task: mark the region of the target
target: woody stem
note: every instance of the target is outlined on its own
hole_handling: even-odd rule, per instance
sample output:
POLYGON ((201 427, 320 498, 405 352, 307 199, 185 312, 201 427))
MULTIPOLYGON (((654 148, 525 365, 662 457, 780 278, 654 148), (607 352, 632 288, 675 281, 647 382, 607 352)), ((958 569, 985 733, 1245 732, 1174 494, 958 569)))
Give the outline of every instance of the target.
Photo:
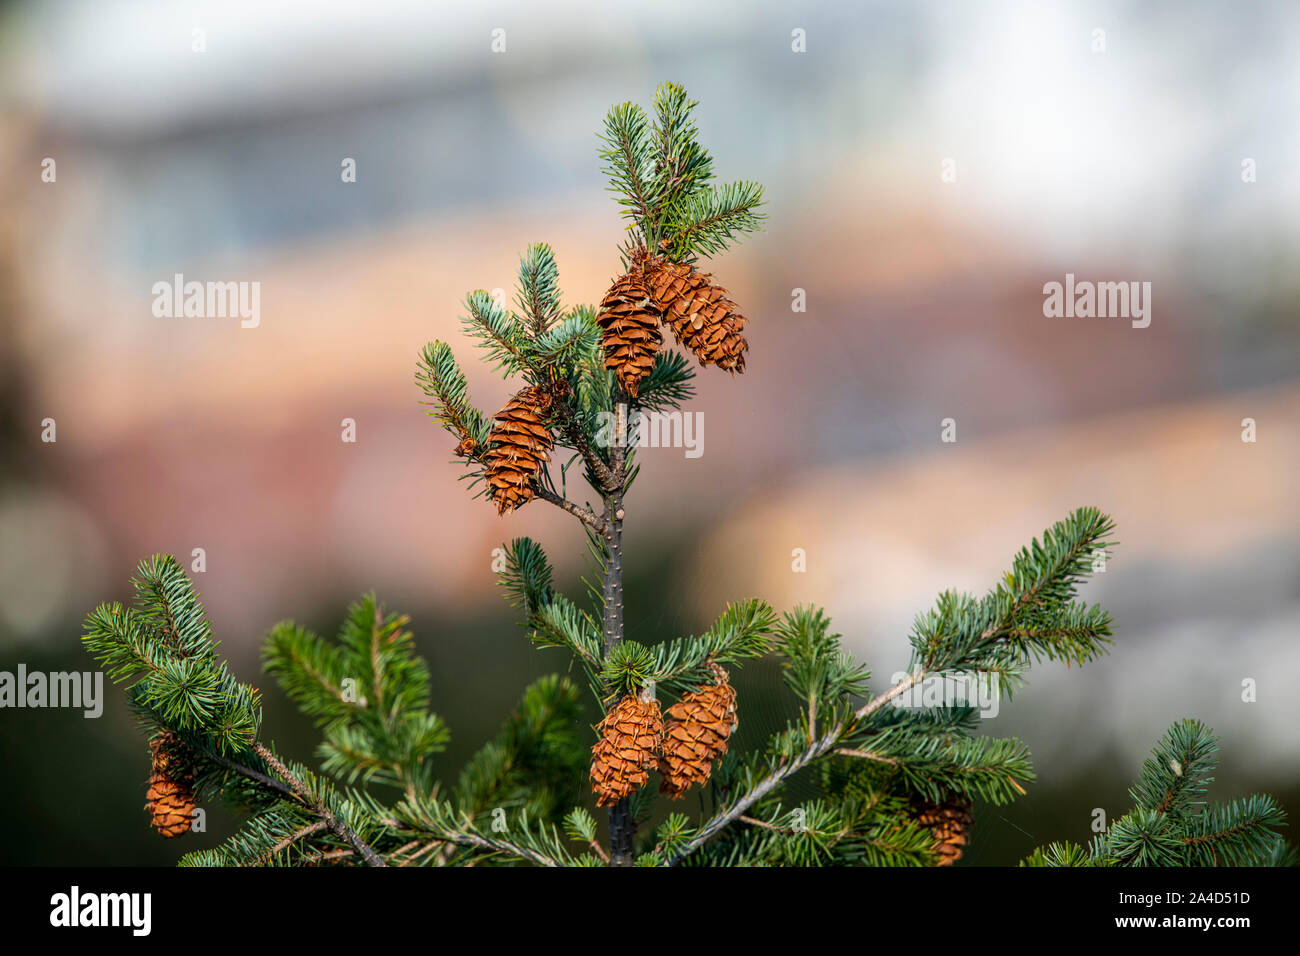
MULTIPOLYGON (((626 479, 626 437, 628 406, 624 396, 620 395, 616 408, 615 434, 610 459, 613 476, 612 486, 604 494, 604 516, 605 559, 603 573, 603 634, 605 655, 609 654, 624 639, 622 550, 623 492, 626 479)), ((609 814, 611 866, 632 866, 634 852, 635 826, 628 799, 624 798, 612 807, 609 814)))

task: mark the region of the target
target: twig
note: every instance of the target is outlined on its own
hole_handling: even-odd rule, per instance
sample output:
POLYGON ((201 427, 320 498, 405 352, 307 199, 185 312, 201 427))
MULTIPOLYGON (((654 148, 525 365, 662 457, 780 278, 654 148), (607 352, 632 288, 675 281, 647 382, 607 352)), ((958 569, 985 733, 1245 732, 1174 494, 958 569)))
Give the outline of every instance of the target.
POLYGON ((352 845, 369 866, 382 867, 388 866, 379 855, 354 832, 343 823, 323 802, 316 799, 300 780, 273 754, 260 742, 254 744, 253 749, 293 790, 298 799, 322 818, 325 823, 339 838, 352 845))
POLYGON ((870 751, 848 748, 837 748, 834 752, 838 755, 879 762, 894 766, 898 765, 898 761, 892 758, 885 757, 870 751))
POLYGON ((327 825, 324 821, 317 821, 285 837, 274 846, 269 849, 263 858, 268 860, 276 854, 298 840, 313 833, 326 829, 327 825))
MULTIPOLYGON (((549 856, 505 840, 494 838, 490 839, 474 833, 459 831, 443 830, 429 842, 429 847, 451 844, 475 847, 500 852, 506 852, 545 867, 560 867, 560 863, 549 856)), ((408 824, 391 817, 384 817, 380 822, 394 829, 412 832, 413 828, 408 824)))
POLYGON ((596 533, 603 536, 606 531, 607 523, 604 517, 598 516, 588 509, 581 506, 544 487, 539 484, 536 490, 537 497, 547 501, 578 518, 596 533))
POLYGON ((756 826, 776 832, 785 833, 792 832, 787 829, 765 821, 745 815, 743 815, 737 818, 741 822, 756 826))
POLYGON ((923 680, 927 673, 924 668, 920 668, 915 672, 907 675, 888 690, 872 700, 857 711, 855 715, 855 722, 861 720, 870 715, 923 680))
POLYGON ((289 798, 297 798, 297 794, 290 788, 281 782, 247 766, 237 763, 214 753, 204 751, 203 756, 207 759, 257 782, 289 798))

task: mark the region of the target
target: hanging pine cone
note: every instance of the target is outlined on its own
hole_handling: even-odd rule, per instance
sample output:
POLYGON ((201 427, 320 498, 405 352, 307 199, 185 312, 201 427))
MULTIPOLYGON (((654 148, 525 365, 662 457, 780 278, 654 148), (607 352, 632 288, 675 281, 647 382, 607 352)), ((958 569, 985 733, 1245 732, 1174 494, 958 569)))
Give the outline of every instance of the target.
POLYGON ((632 397, 636 397, 640 383, 652 370, 655 358, 662 345, 662 335, 659 325, 660 312, 650 301, 638 266, 632 271, 618 278, 605 295, 596 319, 602 329, 606 368, 613 369, 621 387, 632 397))
POLYGON ((635 695, 626 695, 605 716, 598 727, 602 736, 593 747, 590 774, 593 790, 598 795, 597 806, 608 806, 633 793, 647 782, 649 769, 655 765, 663 724, 659 702, 652 696, 646 701, 635 695))
POLYGON ((175 735, 168 733, 151 741, 152 771, 148 784, 146 809, 150 812, 151 825, 165 838, 174 838, 189 832, 196 807, 191 774, 184 768, 179 749, 180 744, 175 735))
POLYGON ((519 391, 493 419, 496 423, 490 434, 485 458, 488 495, 497 505, 499 514, 506 514, 531 500, 535 493, 535 481, 548 457, 554 441, 544 421, 553 401, 551 392, 531 386, 519 391))
POLYGON ((710 776, 713 762, 727 752, 729 736, 737 725, 735 689, 729 684, 727 671, 711 661, 709 666, 716 683, 703 686, 685 695, 667 711, 661 748, 661 758, 658 765, 661 776, 660 791, 675 799, 682 797, 692 784, 704 784, 710 776))
POLYGON ((650 299, 659 308, 681 344, 692 351, 702 366, 715 365, 735 373, 744 371, 747 342, 741 332, 746 320, 722 287, 712 284, 710 275, 698 271, 694 266, 647 258, 642 251, 639 256, 644 268, 650 299))
POLYGON ((931 848, 941 857, 938 866, 949 866, 959 860, 969 840, 969 830, 973 823, 973 803, 967 798, 955 793, 950 795, 941 803, 934 803, 915 798, 911 802, 911 812, 913 821, 920 826, 931 831, 935 837, 931 848))

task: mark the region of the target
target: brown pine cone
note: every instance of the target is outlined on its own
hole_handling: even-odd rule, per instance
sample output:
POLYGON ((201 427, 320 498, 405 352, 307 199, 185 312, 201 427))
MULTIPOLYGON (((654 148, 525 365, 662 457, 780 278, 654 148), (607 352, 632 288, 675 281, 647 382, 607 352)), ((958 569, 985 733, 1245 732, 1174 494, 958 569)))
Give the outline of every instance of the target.
POLYGON ((642 700, 637 695, 626 695, 605 716, 598 727, 602 736, 593 747, 590 775, 598 806, 611 805, 632 794, 647 782, 649 769, 655 765, 663 725, 660 705, 656 699, 642 700))
POLYGON ((973 822, 972 810, 974 804, 967 798, 955 793, 949 795, 942 803, 933 803, 915 797, 911 802, 911 812, 913 821, 920 826, 931 831, 934 837, 932 848, 941 857, 938 866, 949 866, 961 858, 964 848, 969 841, 969 832, 973 822))
POLYGON ((631 396, 636 397, 640 383, 651 371, 662 344, 659 310, 651 303, 639 268, 635 268, 615 281, 603 299, 597 320, 603 331, 602 338, 605 354, 605 367, 614 370, 621 388, 631 396))
POLYGON ((166 839, 178 837, 189 833, 196 808, 193 790, 187 785, 156 774, 151 776, 147 793, 147 808, 150 813, 150 824, 166 839))
POLYGON ((675 799, 681 798, 692 785, 706 783, 711 773, 713 762, 727 752, 729 737, 737 725, 735 689, 729 684, 727 672, 717 664, 709 663, 716 683, 703 686, 685 695, 668 710, 658 767, 661 775, 660 791, 675 799))
POLYGON ((151 825, 166 838, 174 838, 189 832, 196 807, 192 785, 192 775, 185 768, 179 738, 169 732, 149 742, 152 755, 152 771, 149 781, 146 809, 150 812, 151 825))
POLYGON ((711 275, 699 272, 694 266, 653 258, 641 258, 651 301, 660 309, 681 344, 692 351, 702 366, 715 365, 735 373, 744 371, 747 342, 741 332, 746 320, 723 288, 711 282, 711 275))
POLYGON ((554 441, 544 420, 553 402, 552 394, 545 389, 529 386, 519 391, 493 419, 496 423, 489 436, 488 448, 484 456, 488 496, 497 504, 499 514, 505 515, 531 500, 535 494, 535 482, 548 458, 554 441))

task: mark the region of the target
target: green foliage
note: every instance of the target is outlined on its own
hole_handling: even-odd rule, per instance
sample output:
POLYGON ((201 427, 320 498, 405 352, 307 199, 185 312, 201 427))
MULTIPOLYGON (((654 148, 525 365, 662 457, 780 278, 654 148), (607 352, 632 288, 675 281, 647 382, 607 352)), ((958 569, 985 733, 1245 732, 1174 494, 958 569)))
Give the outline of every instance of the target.
POLYGON ((124 684, 135 709, 142 714, 154 714, 169 727, 201 737, 205 747, 223 755, 241 753, 250 747, 261 725, 260 694, 253 688, 238 682, 216 655, 216 645, 199 599, 180 564, 174 557, 156 555, 142 562, 132 583, 136 594, 133 608, 115 602, 102 604, 86 618, 83 645, 115 682, 124 684))
POLYGON ((1152 756, 1144 761, 1138 782, 1128 791, 1136 807, 1182 819, 1186 819, 1200 812, 1205 804, 1201 799, 1214 779, 1211 775, 1217 763, 1217 741, 1208 727, 1196 720, 1183 720, 1171 726, 1153 750, 1152 756))
POLYGON ((829 632, 830 621, 820 608, 800 607, 786 614, 777 632, 786 661, 784 671, 785 683, 803 700, 810 715, 816 715, 822 708, 832 707, 851 695, 858 695, 864 691, 870 672, 840 648, 840 635, 829 632))
POLYGON ((1208 790, 1217 761, 1218 743, 1211 730, 1198 720, 1184 719, 1171 726, 1142 766, 1139 779, 1129 792, 1135 806, 1084 847, 1070 843, 1056 843, 1041 847, 1022 862, 1022 866, 1158 866, 1171 867, 1296 865, 1295 853, 1278 831, 1286 825, 1286 814, 1271 796, 1259 795, 1208 806, 1201 798, 1208 790))
POLYGON ((543 548, 531 539, 526 537, 514 539, 504 550, 505 568, 498 582, 507 592, 511 606, 521 608, 526 621, 530 619, 542 608, 551 603, 555 593, 552 584, 552 569, 543 548))
POLYGON ((496 816, 506 824, 505 830, 481 824, 455 808, 452 802, 431 796, 417 795, 398 804, 391 814, 381 818, 391 841, 403 841, 402 846, 415 844, 420 848, 395 852, 395 862, 401 865, 437 864, 444 865, 523 863, 544 866, 576 865, 578 861, 571 853, 560 830, 554 825, 533 819, 526 810, 520 810, 512 818, 496 816))
POLYGON ((561 310, 560 300, 561 294, 558 285, 558 270, 552 249, 546 243, 537 243, 529 246, 521 259, 518 277, 518 290, 516 301, 523 315, 527 317, 534 339, 539 339, 545 335, 558 318, 561 310))
POLYGON ((688 195, 668 209, 666 255, 675 260, 684 260, 698 256, 712 256, 724 251, 738 238, 761 228, 765 216, 757 211, 763 204, 763 187, 755 182, 741 181, 688 195))
POLYGON ((426 345, 422 352, 416 379, 431 401, 422 403, 431 406, 429 415, 459 438, 468 436, 481 444, 486 444, 492 422, 474 406, 469 398, 467 382, 447 343, 435 341, 426 345))
POLYGON ((653 100, 656 121, 653 133, 656 158, 654 172, 655 185, 664 205, 670 207, 708 187, 713 178, 713 160, 708 151, 699 143, 699 132, 692 116, 698 101, 690 100, 683 87, 676 83, 665 82, 656 89, 653 100))
POLYGON ((1021 681, 1026 668, 1037 659, 1059 660, 1081 665, 1100 656, 1111 635, 1111 618, 1102 608, 1075 601, 1078 585, 1090 574, 1095 560, 1112 547, 1113 521, 1094 508, 1081 508, 1048 530, 1017 555, 1003 582, 981 599, 948 591, 940 595, 936 608, 916 618, 911 639, 914 650, 912 668, 915 673, 973 672, 995 680, 1008 696, 1021 681))
POLYGON ((652 234, 656 211, 664 199, 662 188, 655 183, 655 147, 654 136, 644 111, 640 106, 628 102, 611 107, 605 119, 600 156, 604 163, 602 171, 610 183, 609 190, 623 210, 623 215, 633 220, 646 236, 652 234))
POLYGON ((461 318, 466 333, 477 342, 484 352, 488 361, 508 374, 517 375, 530 370, 529 354, 530 330, 518 317, 504 310, 486 290, 479 289, 470 293, 465 302, 467 314, 461 318))
POLYGON ((600 343, 600 329, 596 321, 596 311, 592 306, 580 305, 546 331, 538 336, 534 344, 534 354, 539 364, 567 369, 579 366, 585 362, 603 358, 600 343))
POLYGON ((372 781, 410 790, 426 790, 431 786, 432 772, 427 758, 444 749, 450 735, 443 721, 429 710, 429 677, 425 663, 416 653, 406 616, 386 614, 371 594, 351 606, 334 642, 328 642, 290 622, 278 623, 269 633, 263 652, 265 670, 277 679, 287 695, 323 729, 324 739, 318 751, 325 771, 351 783, 372 781))
POLYGON ((605 657, 601 679, 615 697, 630 693, 636 693, 654 681, 655 655, 652 650, 635 641, 625 640, 612 648, 605 657))
MULTIPOLYGON (((693 854, 686 866, 927 866, 937 861, 931 848, 932 836, 908 820, 905 800, 877 793, 872 799, 853 798, 815 799, 788 810, 771 801, 724 835, 693 854)), ((689 844, 684 833, 668 852, 678 852, 689 844)))
POLYGON ((480 750, 462 770, 455 793, 455 804, 471 818, 491 808, 522 809, 535 819, 557 820, 581 798, 580 787, 585 775, 590 746, 577 733, 582 721, 577 690, 568 680, 552 675, 540 679, 528 687, 514 712, 508 717, 497 737, 480 750))
MULTIPOLYGON (((1078 599, 1079 587, 1113 545, 1111 519, 1094 508, 1080 508, 1019 551, 1002 581, 981 598, 946 591, 913 625, 909 670, 899 682, 870 697, 870 670, 846 652, 822 609, 801 606, 781 616, 758 598, 731 604, 705 632, 647 645, 623 639, 621 529, 624 499, 640 471, 632 448, 607 448, 603 430, 615 405, 669 412, 694 396, 693 367, 679 352, 661 351, 633 402, 617 389, 605 361, 596 308, 563 304, 554 250, 535 242, 521 255, 513 311, 481 289, 468 293, 462 322, 490 365, 554 395, 547 422, 559 453, 537 479, 539 495, 582 520, 601 584, 589 583, 585 607, 559 593, 544 549, 527 537, 509 542, 499 583, 537 647, 568 650, 601 706, 624 693, 682 695, 714 680, 714 664, 735 671, 760 658, 778 662, 796 715, 760 745, 741 752, 736 737, 704 788, 650 831, 657 789, 644 786, 613 811, 629 840, 632 820, 643 829, 635 854, 603 849, 586 778, 592 735, 573 683, 554 675, 531 684, 498 730, 450 780, 440 780, 431 759, 446 748, 450 730, 431 709, 429 674, 403 616, 387 612, 371 594, 350 607, 333 641, 286 621, 271 628, 264 650, 264 668, 323 733, 316 769, 282 758, 262 738, 259 692, 230 675, 191 583, 174 557, 154 557, 140 564, 133 607, 104 603, 86 618, 84 646, 119 684, 147 735, 168 734, 201 799, 221 800, 250 814, 239 832, 219 846, 187 854, 186 865, 565 865, 919 866, 939 863, 932 835, 915 821, 916 802, 961 798, 1000 806, 1023 794, 1035 775, 1022 742, 982 736, 972 707, 916 703, 907 693, 928 680, 968 678, 1009 695, 1040 660, 1088 663, 1106 650, 1113 629, 1109 614, 1078 599), (568 470, 579 459, 604 513, 568 498, 568 470)), ((692 99, 671 82, 656 90, 651 115, 629 102, 612 108, 605 120, 600 157, 629 228, 624 257, 638 244, 680 263, 715 254, 762 225, 763 188, 753 182, 714 183, 714 160, 699 141, 692 99)), ((1205 805, 1217 746, 1206 728, 1189 720, 1170 728, 1131 792, 1135 807, 1086 847, 1062 842, 1036 850, 1027 865, 1275 865, 1296 860, 1279 835, 1283 813, 1267 795, 1205 805)), ((493 422, 471 402, 466 377, 445 342, 424 347, 416 375, 433 419, 456 437, 469 479, 480 483, 493 422)))
POLYGON ((321 818, 324 812, 367 843, 380 837, 383 829, 360 802, 301 765, 289 761, 285 767, 302 790, 305 799, 281 799, 253 813, 234 835, 216 847, 187 853, 178 863, 182 866, 286 866, 328 863, 356 863, 358 850, 321 818))
POLYGON ((776 614, 766 602, 751 599, 729 606, 712 626, 701 635, 672 640, 644 650, 644 655, 637 658, 637 670, 635 674, 617 658, 610 665, 606 676, 638 687, 653 680, 662 691, 690 690, 713 679, 707 667, 709 661, 724 665, 740 665, 745 661, 761 658, 772 649, 776 614))
POLYGON ((664 83, 655 91, 653 123, 639 106, 628 102, 613 107, 606 116, 600 153, 609 190, 635 227, 635 234, 624 247, 625 256, 638 243, 681 263, 722 252, 737 239, 760 228, 765 217, 758 210, 764 204, 762 185, 746 181, 713 186, 713 159, 699 141, 693 113, 698 103, 689 99, 680 84, 664 83))
MULTIPOLYGON (((199 793, 251 811, 244 828, 219 847, 187 854, 184 865, 356 865, 370 857, 394 865, 601 865, 596 821, 581 804, 589 744, 573 684, 559 677, 546 677, 529 687, 498 733, 468 761, 448 795, 441 796, 428 759, 448 742, 447 728, 429 709, 428 675, 403 616, 387 613, 371 595, 353 605, 332 642, 285 621, 269 632, 263 661, 289 697, 322 728, 321 774, 276 758, 256 739, 261 717, 256 692, 229 676, 192 586, 175 558, 152 557, 140 566, 134 608, 106 603, 87 617, 86 646, 128 691, 128 700, 147 728, 175 733, 199 793), (369 791, 341 789, 356 784, 396 787, 400 802, 390 807, 369 791)), ((662 823, 636 858, 639 865, 930 865, 938 861, 930 836, 908 814, 909 801, 964 797, 997 806, 1016 798, 1034 778, 1027 750, 1019 741, 979 736, 974 708, 966 706, 891 706, 893 690, 862 705, 869 673, 843 650, 823 611, 803 606, 780 616, 758 599, 731 605, 705 633, 650 646, 624 640, 606 651, 595 618, 556 591, 547 555, 531 538, 510 542, 500 583, 541 646, 567 647, 587 671, 593 694, 687 691, 710 679, 709 661, 735 666, 779 651, 786 684, 799 704, 799 718, 754 752, 729 754, 717 767, 708 792, 713 813, 697 822, 677 812, 662 823), (794 807, 782 805, 782 791, 797 774, 813 794, 794 807)), ((1272 797, 1255 796, 1207 806, 1203 798, 1212 781, 1218 745, 1204 724, 1183 720, 1161 739, 1131 792, 1135 807, 1086 847, 1061 842, 1037 849, 1024 865, 1113 866, 1282 865, 1296 860, 1278 831, 1286 819, 1272 797)), ((1099 653, 1109 620, 1063 638, 1037 626, 1084 607, 1073 603, 1092 552, 1112 529, 1108 518, 1083 508, 1019 554, 1004 582, 981 601, 941 596, 934 627, 918 627, 910 683, 962 667, 1001 676, 1042 656, 1083 663, 1099 653)), ((630 812, 644 821, 654 797, 648 787, 637 794, 630 812)))
POLYGON ((639 388, 639 404, 648 411, 665 411, 679 407, 695 395, 694 379, 695 373, 694 368, 685 356, 674 350, 663 350, 656 355, 654 366, 639 388))

